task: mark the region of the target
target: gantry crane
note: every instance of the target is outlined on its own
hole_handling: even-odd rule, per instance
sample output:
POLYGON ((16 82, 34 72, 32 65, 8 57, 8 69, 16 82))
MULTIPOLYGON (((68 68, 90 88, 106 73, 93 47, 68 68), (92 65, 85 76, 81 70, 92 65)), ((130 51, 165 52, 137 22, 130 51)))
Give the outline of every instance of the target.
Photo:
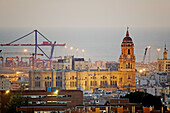
POLYGON ((56 44, 56 41, 53 42, 48 39, 37 30, 35 30, 31 32, 15 40, 10 42, 11 43, 4 44, 0 44, 0 46, 35 46, 35 60, 37 57, 36 58, 37 54, 37 49, 39 49, 48 59, 52 59, 53 54, 54 50, 54 47, 57 46, 63 46, 67 45, 65 43, 63 44, 56 44), (13 44, 13 43, 18 41, 34 33, 35 36, 34 37, 35 42, 34 40, 35 43, 33 44, 13 44), (51 53, 49 57, 43 50, 42 50, 40 46, 51 46, 51 53), (42 44, 38 44, 38 34, 43 37, 46 41, 42 41, 44 42, 42 44))
MULTIPOLYGON (((35 61, 36 61, 38 53, 37 52, 38 48, 48 59, 48 60, 52 61, 51 60, 53 57, 54 47, 57 46, 63 46, 67 45, 65 43, 63 44, 56 44, 56 41, 53 42, 48 39, 37 30, 33 30, 33 31, 15 40, 10 42, 11 43, 4 44, 0 44, 0 46, 20 46, 18 47, 23 46, 33 46, 35 47, 35 51, 33 56, 35 57, 33 57, 35 61), (32 34, 34 33, 34 44, 13 44, 16 42, 32 34), (51 51, 50 55, 47 55, 43 50, 42 48, 41 50, 41 46, 51 46, 51 51), (44 42, 41 44, 38 43, 38 34, 43 37, 46 41, 42 41, 44 42)), ((33 65, 35 65, 34 62, 33 65)))
MULTIPOLYGON (((32 53, 26 52, 28 53, 20 52, 1 52, 0 54, 3 55, 10 55, 8 54, 12 55, 10 54, 14 55, 12 54, 19 55, 31 55, 31 57, 21 57, 21 63, 24 63, 22 62, 23 60, 24 59, 29 59, 29 63, 31 67, 31 61, 33 66, 34 62, 34 55, 36 54, 32 53)), ((13 68, 16 60, 16 65, 19 66, 19 61, 20 63, 19 58, 19 56, 14 56, 16 57, 6 57, 6 61, 5 64, 8 68, 9 67, 12 65, 13 68)), ((3 58, 1 55, 0 59, 1 58, 3 64, 3 62, 4 56, 3 58)), ((44 55, 39 53, 36 55, 40 55, 42 56, 44 55)))

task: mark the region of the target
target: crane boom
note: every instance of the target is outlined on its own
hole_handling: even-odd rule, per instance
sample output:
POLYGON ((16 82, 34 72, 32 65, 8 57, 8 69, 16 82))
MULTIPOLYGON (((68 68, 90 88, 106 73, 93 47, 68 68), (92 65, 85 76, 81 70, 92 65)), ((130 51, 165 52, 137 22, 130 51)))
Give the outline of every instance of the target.
MULTIPOLYGON (((0 44, 0 46, 36 46, 35 44, 0 44)), ((47 46, 52 46, 52 44, 37 44, 37 46, 47 46)), ((65 46, 65 44, 55 44, 55 46, 65 46)))
POLYGON ((36 55, 37 57, 37 50, 39 49, 48 59, 52 59, 53 54, 54 50, 54 47, 57 46, 63 46, 67 45, 65 43, 63 44, 56 44, 56 41, 53 42, 51 41, 42 34, 37 30, 35 30, 21 37, 14 40, 9 43, 5 44, 0 44, 0 46, 33 46, 35 47, 34 51, 35 49, 35 59, 37 59, 36 55), (23 39, 32 34, 34 33, 34 44, 13 44, 16 42, 23 39), (51 51, 49 56, 43 51, 44 50, 39 47, 42 46, 51 46, 51 51), (38 34, 46 40, 47 41, 42 41, 44 42, 40 44, 39 42, 38 44, 38 34))
POLYGON ((145 58, 147 53, 147 49, 149 48, 145 48, 145 50, 143 60, 143 64, 145 62, 145 58))

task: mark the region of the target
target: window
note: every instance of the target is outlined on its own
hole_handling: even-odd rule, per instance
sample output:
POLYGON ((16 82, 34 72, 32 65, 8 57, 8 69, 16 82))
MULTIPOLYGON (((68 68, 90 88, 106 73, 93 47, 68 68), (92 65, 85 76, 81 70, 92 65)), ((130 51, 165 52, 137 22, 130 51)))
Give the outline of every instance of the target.
POLYGON ((103 85, 103 82, 101 80, 100 84, 103 85))
POLYGON ((35 87, 40 87, 40 81, 35 81, 35 87))
POLYGON ((74 82, 72 83, 73 85, 74 88, 74 82))
POLYGON ((128 55, 130 55, 130 49, 128 49, 128 55))
POLYGON ((130 68, 130 63, 128 63, 128 67, 126 68, 130 68))
POLYGON ((104 84, 107 85, 107 81, 106 80, 104 84))
POLYGON ((56 80, 56 88, 58 86, 58 82, 56 80))
POLYGON ((115 86, 117 86, 117 81, 115 81, 115 86))
POLYGON ((87 86, 87 81, 85 81, 85 86, 87 86))
POLYGON ((72 82, 70 82, 70 87, 72 87, 72 82))
POLYGON ((41 78, 37 76, 37 77, 34 78, 37 80, 39 80, 41 78))
POLYGON ((128 76, 128 79, 130 79, 130 76, 128 76))
POLYGON ((95 81, 95 87, 97 85, 97 81, 95 81))

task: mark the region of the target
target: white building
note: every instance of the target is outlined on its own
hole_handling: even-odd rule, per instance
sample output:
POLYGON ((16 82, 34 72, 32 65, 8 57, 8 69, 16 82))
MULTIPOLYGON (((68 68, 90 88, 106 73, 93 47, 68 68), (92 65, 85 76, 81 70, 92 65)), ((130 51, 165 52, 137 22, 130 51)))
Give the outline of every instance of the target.
POLYGON ((156 85, 156 81, 155 80, 151 80, 150 78, 149 83, 151 85, 156 85))
POLYGON ((58 61, 57 62, 53 62, 52 65, 53 65, 53 69, 58 70, 66 69, 73 70, 87 70, 88 68, 88 61, 85 61, 84 58, 74 58, 74 56, 65 56, 64 59, 58 59, 58 61))
POLYGON ((153 95, 154 96, 161 96, 161 87, 148 87, 147 89, 146 87, 146 92, 153 95))
POLYGON ((147 85, 148 85, 148 80, 144 80, 146 79, 142 80, 141 78, 140 82, 140 86, 147 85))
POLYGON ((2 75, 0 77, 0 90, 7 90, 11 89, 11 84, 9 80, 2 75))
POLYGON ((167 73, 158 73, 154 75, 155 79, 157 84, 164 83, 168 82, 167 81, 167 73))

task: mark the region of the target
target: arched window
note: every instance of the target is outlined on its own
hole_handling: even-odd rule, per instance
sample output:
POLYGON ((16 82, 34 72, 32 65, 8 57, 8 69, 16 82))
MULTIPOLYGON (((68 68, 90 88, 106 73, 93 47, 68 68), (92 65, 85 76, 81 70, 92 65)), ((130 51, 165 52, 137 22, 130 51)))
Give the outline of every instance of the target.
POLYGON ((128 68, 130 68, 130 63, 128 63, 128 68))
POLYGON ((130 55, 130 49, 128 49, 128 55, 130 55))

